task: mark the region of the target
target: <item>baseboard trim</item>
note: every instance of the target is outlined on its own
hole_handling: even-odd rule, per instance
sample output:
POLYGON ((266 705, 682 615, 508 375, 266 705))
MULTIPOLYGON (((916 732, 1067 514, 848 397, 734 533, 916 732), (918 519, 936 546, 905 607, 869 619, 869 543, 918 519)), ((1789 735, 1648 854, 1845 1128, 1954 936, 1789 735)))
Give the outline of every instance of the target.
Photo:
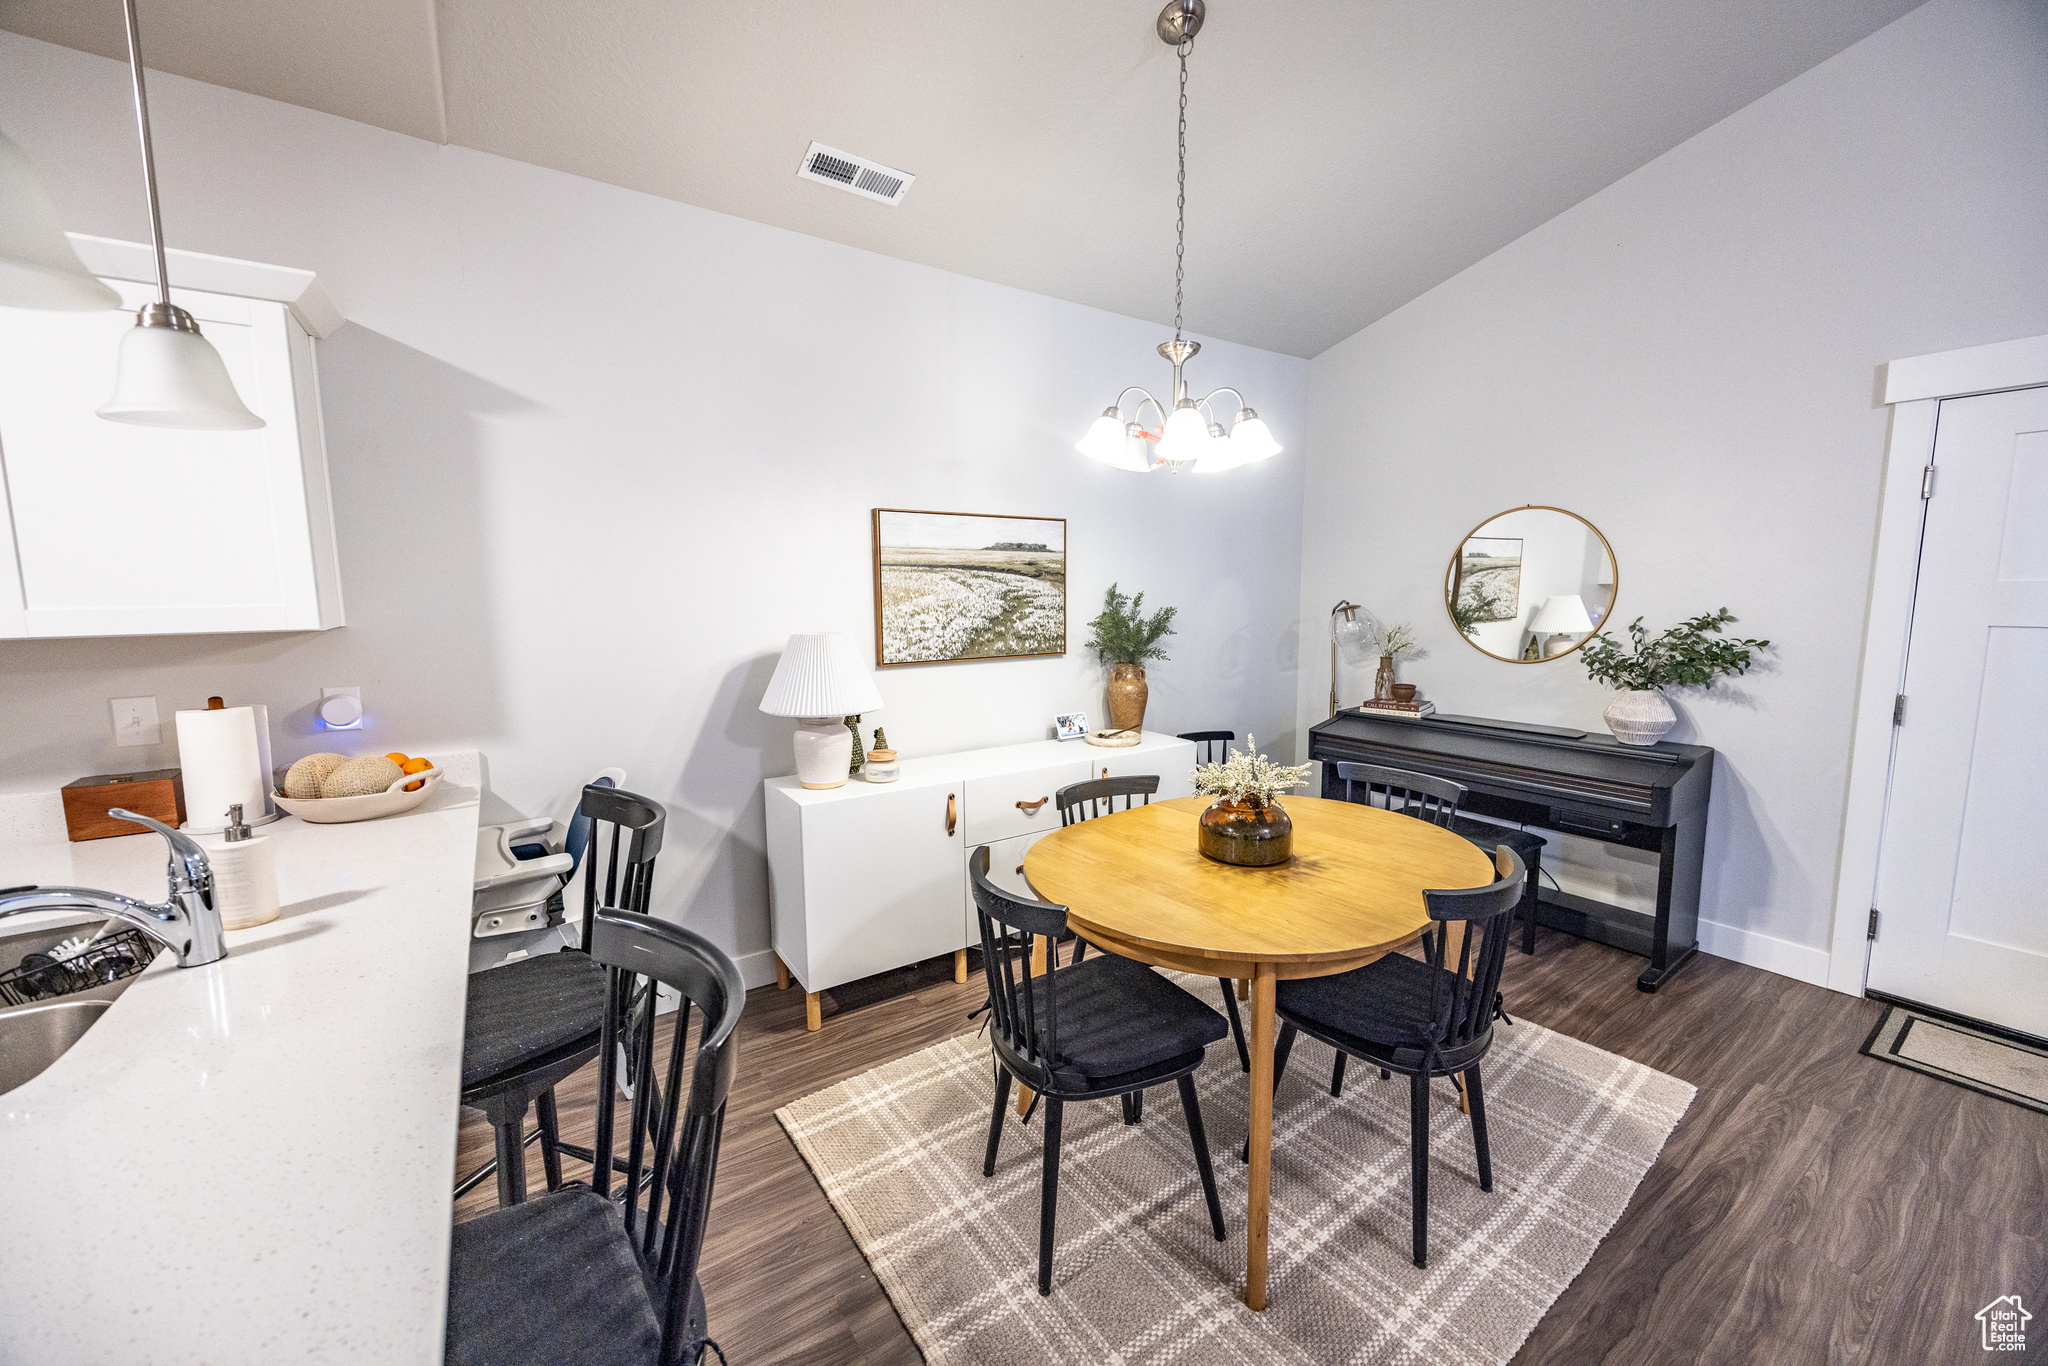
POLYGON ((1826 950, 1703 919, 1698 922, 1698 941, 1702 952, 1818 986, 1827 987, 1831 956, 1826 950))
POLYGON ((735 960, 740 969, 744 984, 749 990, 776 982, 776 955, 772 949, 764 949, 750 954, 736 955, 735 960))

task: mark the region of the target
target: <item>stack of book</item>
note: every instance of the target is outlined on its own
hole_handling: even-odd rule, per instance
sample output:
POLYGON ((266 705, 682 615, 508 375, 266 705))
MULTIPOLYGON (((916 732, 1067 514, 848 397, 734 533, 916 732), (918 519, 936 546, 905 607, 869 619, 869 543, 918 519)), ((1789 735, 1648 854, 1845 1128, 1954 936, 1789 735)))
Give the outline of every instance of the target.
POLYGON ((1366 699, 1358 708, 1364 714, 1395 717, 1406 719, 1420 719, 1435 712, 1436 707, 1433 702, 1419 699, 1406 702, 1391 700, 1366 699))

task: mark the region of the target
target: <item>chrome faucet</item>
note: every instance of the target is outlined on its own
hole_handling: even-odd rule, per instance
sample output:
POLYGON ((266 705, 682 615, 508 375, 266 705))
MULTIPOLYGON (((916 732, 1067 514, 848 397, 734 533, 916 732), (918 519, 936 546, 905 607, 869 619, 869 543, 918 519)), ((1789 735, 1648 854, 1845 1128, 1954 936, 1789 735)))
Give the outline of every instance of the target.
POLYGON ((169 896, 158 906, 121 895, 89 888, 53 887, 14 889, 0 896, 0 919, 33 911, 80 910, 97 912, 132 926, 177 954, 180 968, 214 963, 227 955, 222 921, 213 896, 213 876, 205 850, 190 837, 155 820, 124 809, 109 809, 108 815, 142 825, 164 836, 170 847, 168 866, 169 896))

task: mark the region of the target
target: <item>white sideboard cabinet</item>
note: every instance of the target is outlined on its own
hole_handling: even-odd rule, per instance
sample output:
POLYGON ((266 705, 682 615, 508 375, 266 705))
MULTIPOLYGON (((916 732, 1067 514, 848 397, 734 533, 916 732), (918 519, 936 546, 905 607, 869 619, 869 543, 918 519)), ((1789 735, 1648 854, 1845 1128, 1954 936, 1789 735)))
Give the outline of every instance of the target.
POLYGON ((1020 869, 1028 845, 1061 824, 1052 797, 1063 786, 1095 777, 1152 774, 1161 778, 1157 799, 1190 795, 1196 747, 1190 742, 1148 731, 1138 746, 1112 749, 1051 740, 902 761, 899 781, 874 785, 857 778, 837 789, 805 790, 794 777, 771 779, 765 785, 773 944, 781 983, 792 977, 807 993, 807 1027, 821 1027, 819 992, 898 967, 952 952, 957 980, 965 980, 967 947, 980 939, 967 868, 971 850, 989 845, 993 880, 1029 894, 1020 869))
POLYGON ((95 415, 113 391, 118 346, 155 290, 142 282, 154 265, 146 246, 73 236, 83 260, 121 294, 124 309, 85 313, 0 309, 0 637, 118 636, 325 629, 343 624, 342 603, 314 361, 314 339, 343 322, 309 273, 181 252, 169 252, 172 280, 205 286, 172 289, 172 300, 192 313, 222 358, 243 400, 267 425, 252 431, 185 431, 122 424, 95 415))

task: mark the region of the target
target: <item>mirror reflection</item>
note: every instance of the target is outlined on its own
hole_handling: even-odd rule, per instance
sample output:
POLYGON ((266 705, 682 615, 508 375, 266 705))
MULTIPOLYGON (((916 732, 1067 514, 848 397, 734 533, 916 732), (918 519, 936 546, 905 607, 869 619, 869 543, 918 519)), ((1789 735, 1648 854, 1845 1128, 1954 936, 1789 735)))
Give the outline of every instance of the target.
POLYGON ((1564 509, 1533 505, 1497 514, 1472 530, 1457 548, 1447 569, 1446 606, 1454 624, 1472 647, 1499 660, 1533 663, 1559 658, 1579 648, 1612 614, 1618 577, 1610 545, 1594 525, 1564 509))

